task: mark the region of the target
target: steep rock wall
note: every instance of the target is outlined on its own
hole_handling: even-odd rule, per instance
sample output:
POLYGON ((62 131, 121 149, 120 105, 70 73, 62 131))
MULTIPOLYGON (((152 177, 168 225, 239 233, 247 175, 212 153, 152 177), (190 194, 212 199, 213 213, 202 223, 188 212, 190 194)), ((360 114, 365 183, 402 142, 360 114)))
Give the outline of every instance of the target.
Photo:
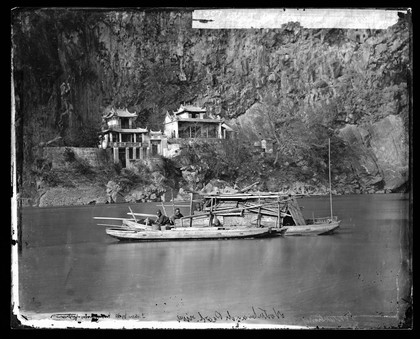
POLYGON ((405 142, 406 135, 403 123, 402 118, 394 115, 391 115, 373 124, 370 129, 370 146, 377 159, 377 163, 382 172, 385 183, 385 189, 396 190, 405 184, 408 179, 408 148, 405 142))
POLYGON ((367 130, 361 127, 354 125, 347 125, 339 131, 339 136, 349 144, 358 156, 357 161, 353 166, 362 178, 365 174, 374 177, 374 183, 378 184, 382 181, 382 185, 385 190, 395 191, 401 188, 408 181, 408 148, 405 142, 406 134, 403 124, 402 117, 391 115, 371 125, 367 130))
MULTIPOLYGON (((105 11, 37 10, 18 13, 14 18, 14 69, 17 117, 20 136, 25 135, 25 143, 17 148, 24 161, 30 162, 34 146, 59 135, 61 145, 92 146, 89 137, 100 127, 101 111, 109 105, 127 107, 140 113, 139 122, 155 129, 160 129, 166 110, 176 109, 180 102, 192 100, 207 107, 212 112, 231 119, 239 117, 271 97, 294 107, 294 114, 304 121, 316 120, 338 131, 348 123, 369 130, 374 140, 361 151, 359 167, 370 160, 373 172, 389 173, 407 167, 407 157, 398 158, 401 151, 388 154, 389 147, 383 150, 379 146, 386 134, 379 131, 395 121, 390 120, 369 129, 376 123, 391 115, 398 117, 403 134, 401 149, 408 149, 409 55, 409 30, 405 19, 386 30, 368 30, 360 31, 336 29, 304 29, 297 23, 290 23, 278 29, 220 30, 191 29, 191 12, 183 10, 157 11, 105 11)), ((258 124, 258 120, 249 119, 249 124, 258 124)), ((384 175, 387 182, 390 175, 384 175)))

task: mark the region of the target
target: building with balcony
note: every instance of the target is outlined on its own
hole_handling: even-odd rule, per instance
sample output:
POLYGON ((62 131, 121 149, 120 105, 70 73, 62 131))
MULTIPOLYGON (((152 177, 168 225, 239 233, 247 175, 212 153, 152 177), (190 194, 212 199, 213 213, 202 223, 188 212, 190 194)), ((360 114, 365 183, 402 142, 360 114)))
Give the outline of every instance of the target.
POLYGON ((103 116, 103 127, 101 133, 101 147, 105 149, 109 147, 113 149, 113 158, 115 163, 121 162, 122 167, 129 167, 137 160, 144 160, 157 155, 165 155, 166 143, 167 137, 160 131, 150 131, 147 129, 136 126, 136 120, 138 116, 137 112, 132 113, 127 110, 117 109, 112 109, 103 116))
POLYGON ((232 128, 226 124, 220 116, 214 116, 206 111, 206 109, 200 107, 188 105, 181 105, 177 111, 172 113, 167 112, 164 123, 164 134, 170 139, 230 139, 234 137, 234 132, 232 128))

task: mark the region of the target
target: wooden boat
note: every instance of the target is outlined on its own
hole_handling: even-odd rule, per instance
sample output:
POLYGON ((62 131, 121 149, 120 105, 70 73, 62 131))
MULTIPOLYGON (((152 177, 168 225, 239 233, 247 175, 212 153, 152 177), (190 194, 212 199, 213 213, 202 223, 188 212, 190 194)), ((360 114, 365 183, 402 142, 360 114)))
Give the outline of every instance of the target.
POLYGON ((340 221, 333 221, 326 223, 318 224, 300 225, 290 226, 286 226, 280 229, 286 229, 284 235, 290 236, 313 235, 327 235, 332 234, 335 230, 339 228, 340 221))
POLYGON ((158 241, 181 240, 199 240, 222 239, 235 239, 268 237, 278 235, 285 232, 272 232, 271 228, 241 227, 212 227, 202 224, 197 227, 181 227, 178 219, 174 225, 159 226, 142 222, 142 219, 138 220, 135 216, 150 217, 155 215, 140 213, 134 213, 129 206, 131 218, 97 217, 93 219, 108 220, 120 220, 122 225, 102 224, 98 224, 107 227, 106 232, 109 236, 116 238, 122 241, 158 241))
POLYGON ((163 241, 186 240, 201 240, 224 239, 233 239, 256 238, 269 237, 273 235, 270 228, 253 228, 245 227, 241 228, 237 227, 233 228, 217 227, 174 227, 169 229, 153 230, 143 230, 112 228, 107 229, 106 232, 109 236, 119 239, 121 241, 163 241))
POLYGON ((282 195, 277 193, 268 192, 246 193, 203 195, 201 200, 202 206, 201 211, 193 211, 191 203, 190 214, 176 220, 174 225, 161 227, 144 223, 144 219, 137 220, 137 216, 149 218, 154 214, 135 213, 130 209, 131 218, 94 217, 96 219, 120 220, 122 225, 100 224, 107 227, 106 234, 121 240, 143 240, 148 241, 167 240, 203 239, 244 238, 250 237, 277 236, 325 235, 331 234, 339 228, 341 222, 334 216, 305 220, 297 201, 301 196, 282 195), (216 219, 220 224, 214 228, 216 219))

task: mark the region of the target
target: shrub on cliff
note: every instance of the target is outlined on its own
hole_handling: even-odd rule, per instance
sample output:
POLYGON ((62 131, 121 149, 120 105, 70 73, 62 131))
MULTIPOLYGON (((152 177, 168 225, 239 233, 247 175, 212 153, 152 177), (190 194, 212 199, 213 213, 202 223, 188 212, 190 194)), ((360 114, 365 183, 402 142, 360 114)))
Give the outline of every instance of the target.
POLYGON ((150 178, 149 180, 149 175, 141 175, 137 172, 129 168, 122 168, 120 172, 117 176, 115 176, 113 180, 118 184, 121 190, 121 191, 126 192, 130 191, 133 187, 140 185, 149 185, 151 182, 150 178))
POLYGON ((75 153, 74 152, 71 148, 67 147, 66 147, 63 153, 64 160, 67 162, 71 163, 75 161, 76 159, 75 153))
POLYGON ((184 166, 194 166, 194 170, 201 172, 197 174, 201 181, 202 186, 214 179, 218 179, 223 180, 233 185, 241 175, 252 170, 255 166, 251 152, 248 146, 237 140, 231 140, 218 143, 197 142, 190 144, 183 148, 175 160, 184 166))
POLYGON ((162 184, 176 190, 180 189, 179 188, 179 183, 182 179, 182 173, 179 166, 178 167, 177 162, 169 158, 161 157, 157 167, 158 172, 164 177, 162 184))
POLYGON ((95 173, 94 172, 94 171, 89 163, 84 159, 78 159, 72 163, 72 167, 78 175, 79 174, 85 176, 89 176, 95 173))
POLYGON ((57 186, 62 183, 62 181, 56 171, 48 171, 42 175, 42 179, 48 186, 53 187, 57 186))

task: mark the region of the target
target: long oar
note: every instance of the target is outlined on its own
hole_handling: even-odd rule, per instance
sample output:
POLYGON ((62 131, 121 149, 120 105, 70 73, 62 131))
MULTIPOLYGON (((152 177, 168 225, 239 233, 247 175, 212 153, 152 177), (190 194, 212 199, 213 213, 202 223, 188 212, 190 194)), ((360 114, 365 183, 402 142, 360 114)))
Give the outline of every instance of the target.
POLYGON ((137 219, 134 214, 130 206, 128 206, 129 210, 130 210, 131 214, 133 217, 135 222, 137 223, 137 219))
POLYGON ((96 224, 100 226, 111 227, 126 229, 128 227, 120 225, 104 224, 96 224))
POLYGON ((126 214, 131 215, 133 214, 137 216, 151 217, 155 217, 157 216, 153 214, 139 213, 131 213, 129 212, 126 214))
POLYGON ((112 217, 93 217, 94 219, 105 220, 136 220, 134 219, 122 218, 112 217))
POLYGON ((210 212, 201 212, 203 213, 199 213, 191 215, 184 216, 179 219, 201 218, 203 218, 209 216, 210 214, 210 212))

